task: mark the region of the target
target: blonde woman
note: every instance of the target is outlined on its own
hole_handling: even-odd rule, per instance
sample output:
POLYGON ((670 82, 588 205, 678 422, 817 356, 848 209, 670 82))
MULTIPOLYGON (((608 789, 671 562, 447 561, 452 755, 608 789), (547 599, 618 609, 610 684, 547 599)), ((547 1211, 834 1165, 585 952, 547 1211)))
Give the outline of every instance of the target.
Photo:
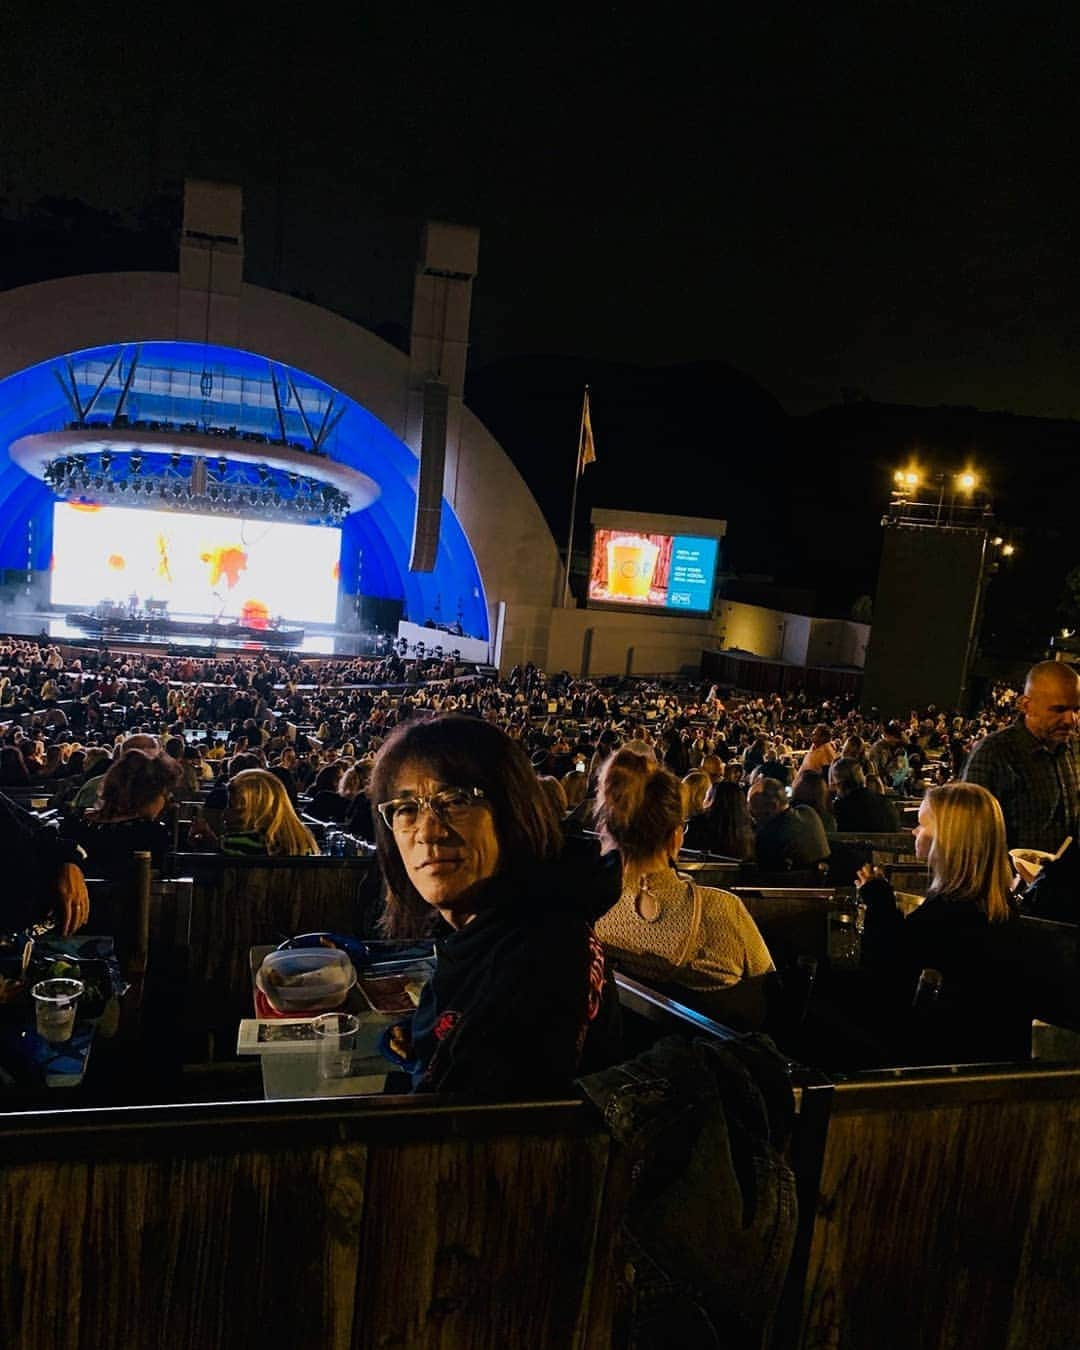
POLYGON ((998 800, 978 784, 954 782, 929 789, 920 806, 915 836, 916 857, 928 864, 930 882, 926 900, 904 920, 896 906, 892 889, 876 868, 864 867, 859 874, 859 895, 867 905, 862 962, 892 981, 897 1016, 911 1007, 921 970, 931 969, 942 975, 934 1043, 921 1046, 925 1062, 1026 1058, 1030 1052, 1030 1029, 1038 971, 1025 969, 1016 913, 1010 899, 1012 872, 1006 848, 1004 820, 998 800))
POLYGON ((679 779, 654 759, 624 748, 610 758, 601 771, 596 812, 597 827, 604 842, 619 851, 623 866, 623 888, 618 902, 595 925, 598 936, 627 975, 649 981, 675 984, 687 990, 706 993, 773 970, 773 962, 761 936, 741 900, 726 891, 696 885, 673 867, 683 843, 683 786, 679 779))
POLYGON ((705 811, 712 786, 712 780, 709 774, 702 769, 692 769, 681 779, 684 797, 684 822, 688 823, 705 811))
POLYGON ((320 851, 312 833, 297 816, 282 782, 268 770, 253 768, 237 772, 228 782, 228 803, 222 835, 217 836, 201 816, 192 822, 189 838, 194 842, 205 841, 226 854, 238 856, 299 856, 318 855, 320 851))

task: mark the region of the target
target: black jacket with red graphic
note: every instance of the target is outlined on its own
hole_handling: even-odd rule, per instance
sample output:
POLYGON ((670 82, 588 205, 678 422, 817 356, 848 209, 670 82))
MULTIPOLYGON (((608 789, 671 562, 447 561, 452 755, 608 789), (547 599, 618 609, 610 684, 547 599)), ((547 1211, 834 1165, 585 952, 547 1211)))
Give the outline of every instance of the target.
POLYGON ((616 853, 602 858, 592 841, 569 840, 558 862, 499 873, 487 883, 480 912, 467 926, 436 942, 437 970, 423 992, 412 1025, 414 1090, 456 1092, 497 1100, 568 1096, 574 1077, 612 1065, 622 1057, 618 997, 592 923, 619 898, 622 871, 616 853))

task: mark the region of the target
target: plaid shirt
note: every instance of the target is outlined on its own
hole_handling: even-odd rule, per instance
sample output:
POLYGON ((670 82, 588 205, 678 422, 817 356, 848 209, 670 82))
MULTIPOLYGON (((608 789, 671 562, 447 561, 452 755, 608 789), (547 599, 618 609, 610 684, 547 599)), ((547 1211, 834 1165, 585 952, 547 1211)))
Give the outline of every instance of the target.
POLYGON ((982 785, 996 796, 1002 807, 1009 846, 1056 852, 1068 834, 1077 837, 1080 811, 1080 744, 1075 737, 1052 750, 1028 731, 1021 718, 1013 726, 987 736, 972 749, 962 775, 964 780, 982 785))

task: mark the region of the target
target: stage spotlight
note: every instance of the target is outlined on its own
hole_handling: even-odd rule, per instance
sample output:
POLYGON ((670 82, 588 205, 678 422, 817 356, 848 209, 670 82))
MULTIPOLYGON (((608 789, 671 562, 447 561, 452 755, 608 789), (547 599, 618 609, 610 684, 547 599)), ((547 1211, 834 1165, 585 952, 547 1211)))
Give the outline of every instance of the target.
POLYGON ((969 492, 974 491, 978 484, 978 480, 977 475, 970 471, 965 471, 956 476, 957 485, 962 491, 969 492))

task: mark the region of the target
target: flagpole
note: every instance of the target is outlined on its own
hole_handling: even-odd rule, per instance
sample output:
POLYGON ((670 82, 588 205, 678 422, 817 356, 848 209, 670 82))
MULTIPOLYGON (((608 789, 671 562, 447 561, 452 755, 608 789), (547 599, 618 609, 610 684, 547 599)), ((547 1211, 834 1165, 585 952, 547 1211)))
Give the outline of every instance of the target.
POLYGON ((578 490, 578 486, 582 472, 582 456, 585 422, 585 415, 588 399, 589 386, 586 384, 583 401, 579 431, 579 438, 573 486, 563 591, 562 608, 568 607, 570 595, 570 575, 578 490))

